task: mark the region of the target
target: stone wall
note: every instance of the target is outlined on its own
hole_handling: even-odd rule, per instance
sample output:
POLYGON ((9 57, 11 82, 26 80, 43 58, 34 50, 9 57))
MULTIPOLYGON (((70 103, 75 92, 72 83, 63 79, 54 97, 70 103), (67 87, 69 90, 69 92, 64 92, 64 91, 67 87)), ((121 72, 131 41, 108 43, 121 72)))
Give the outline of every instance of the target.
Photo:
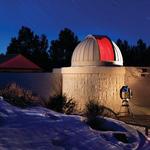
POLYGON ((141 114, 150 115, 150 67, 126 67, 125 82, 125 84, 129 86, 133 92, 133 96, 131 100, 130 101, 131 110, 133 114, 141 114))
POLYGON ((123 84, 124 86, 124 81, 125 69, 122 67, 70 67, 68 68, 62 68, 62 79, 63 83, 62 87, 63 93, 64 93, 69 97, 73 98, 77 102, 79 110, 83 110, 88 100, 97 100, 103 105, 110 108, 116 112, 118 112, 121 105, 121 101, 119 93, 121 88, 123 84))
POLYGON ((131 113, 136 114, 146 115, 150 115, 150 67, 70 67, 66 68, 62 68, 61 70, 62 76, 62 83, 63 81, 62 89, 63 93, 65 93, 70 97, 74 98, 77 102, 78 106, 79 109, 83 109, 88 100, 91 99, 99 100, 101 104, 112 109, 117 113, 120 109, 122 100, 120 98, 120 88, 124 85, 128 85, 131 89, 133 93, 133 98, 129 101, 131 113))

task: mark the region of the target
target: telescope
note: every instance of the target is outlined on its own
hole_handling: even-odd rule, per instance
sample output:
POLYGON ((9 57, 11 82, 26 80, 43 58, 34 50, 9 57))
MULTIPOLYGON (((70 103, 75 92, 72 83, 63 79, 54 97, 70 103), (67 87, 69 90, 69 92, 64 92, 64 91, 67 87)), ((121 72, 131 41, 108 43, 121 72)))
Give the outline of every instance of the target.
POLYGON ((130 100, 132 97, 132 92, 130 88, 126 85, 124 87, 123 85, 121 89, 120 90, 120 98, 124 100, 130 100))

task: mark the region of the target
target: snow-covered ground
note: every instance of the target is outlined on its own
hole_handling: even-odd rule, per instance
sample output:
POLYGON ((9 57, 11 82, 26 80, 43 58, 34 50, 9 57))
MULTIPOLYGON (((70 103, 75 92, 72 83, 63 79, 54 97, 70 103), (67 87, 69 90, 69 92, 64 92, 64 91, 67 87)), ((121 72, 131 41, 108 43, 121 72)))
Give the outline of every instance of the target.
POLYGON ((57 113, 42 107, 36 107, 25 109, 20 109, 11 105, 4 101, 0 99, 0 150, 111 150, 109 149, 118 150, 133 150, 137 149, 142 150, 150 150, 150 141, 148 141, 146 137, 132 128, 126 125, 125 123, 111 119, 105 118, 103 121, 103 126, 109 131, 97 131, 92 129, 84 122, 84 118, 79 116, 70 116, 57 113), (115 135, 118 133, 122 133, 126 135, 129 142, 125 143, 118 140, 115 135))

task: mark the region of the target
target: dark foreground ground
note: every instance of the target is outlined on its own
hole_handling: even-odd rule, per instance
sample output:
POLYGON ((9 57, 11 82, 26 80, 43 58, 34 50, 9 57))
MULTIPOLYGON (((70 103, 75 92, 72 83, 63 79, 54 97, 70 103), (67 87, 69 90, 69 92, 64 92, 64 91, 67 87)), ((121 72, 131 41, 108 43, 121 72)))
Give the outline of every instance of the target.
POLYGON ((131 125, 135 128, 139 130, 145 134, 147 134, 150 138, 150 115, 132 115, 128 117, 120 117, 119 120, 124 121, 126 123, 131 125))

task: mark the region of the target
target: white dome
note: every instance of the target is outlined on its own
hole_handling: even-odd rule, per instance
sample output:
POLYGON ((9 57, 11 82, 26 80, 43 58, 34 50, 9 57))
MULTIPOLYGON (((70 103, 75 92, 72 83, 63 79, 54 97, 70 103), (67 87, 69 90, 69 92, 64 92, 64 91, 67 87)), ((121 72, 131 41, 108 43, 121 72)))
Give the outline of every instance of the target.
POLYGON ((114 47, 116 59, 114 62, 115 64, 123 66, 123 58, 120 50, 118 46, 112 41, 114 47))
POLYGON ((99 50, 97 42, 95 38, 92 37, 94 36, 88 36, 85 40, 79 43, 75 49, 72 56, 72 66, 86 66, 84 65, 91 66, 89 65, 95 66, 100 65, 99 56, 99 50))
POLYGON ((112 41, 107 37, 105 36, 94 36, 90 35, 86 37, 86 39, 79 43, 75 49, 72 56, 71 65, 74 66, 91 66, 108 65, 118 65, 122 66, 123 64, 123 60, 122 55, 118 46, 112 41))

